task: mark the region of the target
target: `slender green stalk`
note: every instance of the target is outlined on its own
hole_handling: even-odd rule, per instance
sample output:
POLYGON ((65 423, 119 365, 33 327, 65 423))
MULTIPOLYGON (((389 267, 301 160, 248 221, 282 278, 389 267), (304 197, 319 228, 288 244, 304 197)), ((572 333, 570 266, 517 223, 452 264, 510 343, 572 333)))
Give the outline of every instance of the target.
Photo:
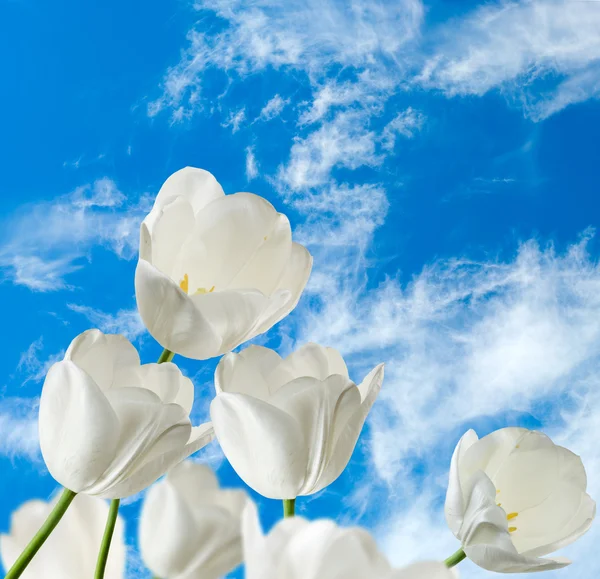
POLYGON ((175 355, 175 353, 165 348, 161 354, 157 362, 159 364, 167 362, 171 362, 173 358, 175 355))
POLYGON ((454 553, 454 554, 447 558, 444 562, 447 567, 450 568, 455 566, 466 558, 466 554, 462 548, 461 548, 454 553))
POLYGON ((23 572, 59 522, 75 497, 76 493, 68 489, 64 489, 57 503, 39 530, 15 562, 6 575, 4 579, 17 579, 23 572))
POLYGON ((291 517, 295 516, 295 500, 297 499, 284 499, 283 502, 283 508, 284 518, 291 517))
POLYGON ((111 502, 107 521, 101 544, 94 576, 94 579, 103 579, 107 563, 111 543, 117 519, 120 503, 120 499, 113 499, 111 502))

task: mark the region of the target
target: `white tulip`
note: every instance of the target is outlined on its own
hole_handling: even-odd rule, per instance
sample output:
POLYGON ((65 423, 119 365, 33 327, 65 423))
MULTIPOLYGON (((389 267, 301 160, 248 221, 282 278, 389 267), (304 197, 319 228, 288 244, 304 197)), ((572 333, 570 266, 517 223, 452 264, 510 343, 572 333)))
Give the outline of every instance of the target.
POLYGON ((543 557, 573 542, 589 529, 595 514, 595 503, 586 493, 586 473, 579 457, 563 447, 557 446, 544 434, 522 428, 503 428, 479 440, 475 432, 471 429, 461 438, 452 457, 449 486, 445 506, 446 519, 454 535, 461 541, 466 555, 479 566, 497 572, 516 573, 558 569, 571 563, 563 557, 551 558, 543 557))
POLYGON ((207 466, 188 461, 184 461, 173 468, 164 479, 153 486, 146 495, 140 517, 139 540, 142 559, 155 576, 164 579, 218 579, 242 563, 241 516, 248 499, 245 491, 220 489, 216 477, 207 466))
POLYGON ((283 360, 275 351, 252 345, 238 354, 229 353, 220 360, 215 373, 216 397, 211 404, 210 410, 215 432, 225 456, 246 484, 267 498, 288 499, 317 492, 336 480, 348 463, 368 413, 380 390, 383 378, 383 364, 374 368, 358 387, 349 379, 345 363, 337 351, 314 344, 308 344, 283 360))
POLYGON ((53 365, 48 373, 42 390, 39 413, 39 432, 41 451, 50 474, 61 484, 72 491, 107 498, 120 498, 131 495, 147 487, 174 465, 206 445, 214 436, 212 425, 208 423, 192 428, 189 417, 194 397, 193 383, 172 363, 140 365, 138 352, 125 337, 118 335, 105 335, 98 330, 88 330, 72 341, 63 360, 53 365))
MULTIPOLYGON (((93 577, 109 510, 108 504, 103 500, 83 495, 75 497, 68 510, 55 529, 21 575, 21 579, 80 579, 93 577)), ((0 553, 4 568, 9 569, 14 563, 47 518, 59 497, 49 502, 38 500, 27 501, 12 514, 10 532, 0 536, 0 553)), ((126 552, 122 519, 118 516, 111 544, 105 572, 105 579, 121 579, 124 575, 126 552)))
POLYGON ((243 532, 245 571, 245 579, 435 579, 454 579, 457 575, 440 562, 421 562, 402 569, 393 569, 383 554, 379 552, 374 540, 368 532, 359 528, 342 528, 330 520, 318 520, 310 522, 300 517, 294 517, 282 520, 265 537, 260 526, 255 506, 252 502, 246 507, 243 517, 243 532))
POLYGON ((303 246, 292 242, 290 225, 286 216, 278 213, 268 201, 251 193, 225 194, 213 175, 204 170, 188 167, 171 175, 161 187, 152 209, 141 225, 140 257, 135 276, 136 298, 141 317, 152 336, 165 348, 190 358, 207 359, 230 351, 243 342, 266 331, 288 314, 296 305, 309 277, 313 258, 303 246))

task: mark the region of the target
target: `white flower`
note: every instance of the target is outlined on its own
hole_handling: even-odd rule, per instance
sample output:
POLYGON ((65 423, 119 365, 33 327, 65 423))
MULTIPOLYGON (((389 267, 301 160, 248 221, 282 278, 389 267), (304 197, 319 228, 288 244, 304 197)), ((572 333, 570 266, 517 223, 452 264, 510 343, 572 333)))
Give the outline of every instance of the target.
POLYGON ((163 579, 218 579, 242 563, 241 516, 248 499, 244 491, 219 489, 217 479, 209 467, 189 461, 184 461, 173 468, 163 480, 152 486, 146 495, 140 517, 139 538, 142 560, 154 575, 163 579))
MULTIPOLYGON (((21 575, 21 579, 80 579, 93 577, 109 510, 108 504, 103 500, 79 494, 74 499, 69 508, 52 533, 21 575)), ((47 502, 39 500, 31 500, 20 506, 12 515, 10 532, 0 536, 0 552, 4 569, 10 569, 24 549, 43 524, 58 500, 58 495, 54 500, 47 502)), ((104 579, 121 579, 124 575, 126 552, 124 541, 124 527, 122 519, 118 516, 111 544, 104 579)))
POLYGON ((367 415, 379 392, 383 378, 383 364, 374 368, 358 387, 349 379, 345 363, 337 351, 314 344, 308 344, 283 360, 273 350, 253 345, 238 354, 229 353, 219 362, 215 375, 216 396, 210 410, 217 438, 225 455, 240 477, 253 489, 269 498, 288 499, 315 493, 335 481, 348 463, 367 415))
POLYGON ((503 428, 479 440, 475 432, 471 429, 461 438, 452 457, 449 486, 445 506, 446 519, 454 535, 462 542, 464 551, 470 559, 483 568, 497 572, 516 573, 556 569, 568 565, 570 561, 563 558, 542 558, 547 555, 573 542, 589 529, 595 514, 595 503, 586 493, 586 473, 579 457, 563 447, 557 446, 544 434, 522 428, 503 428))
POLYGON ((137 351, 125 337, 118 335, 104 335, 98 330, 88 330, 74 339, 67 350, 64 360, 53 365, 48 372, 41 395, 39 414, 39 435, 42 454, 51 475, 61 484, 72 491, 108 498, 121 498, 138 492, 152 483, 174 465, 206 445, 214 436, 211 423, 192 428, 189 417, 194 397, 193 383, 172 363, 141 365, 137 351))
POLYGON ((268 330, 295 307, 306 284, 312 267, 312 258, 304 247, 292 241, 289 221, 266 200, 251 193, 225 194, 213 175, 201 169, 187 167, 170 176, 159 191, 153 208, 141 225, 140 257, 135 276, 136 298, 141 317, 152 336, 165 348, 190 358, 206 359, 226 353, 245 341, 268 330))
POLYGON ((300 517, 294 517, 282 520, 266 536, 262 533, 255 506, 252 502, 245 509, 243 519, 243 539, 244 543, 245 579, 454 579, 457 575, 440 562, 421 562, 402 569, 393 569, 387 559, 379 551, 371 535, 361 528, 342 528, 330 520, 318 520, 310 522, 300 517))

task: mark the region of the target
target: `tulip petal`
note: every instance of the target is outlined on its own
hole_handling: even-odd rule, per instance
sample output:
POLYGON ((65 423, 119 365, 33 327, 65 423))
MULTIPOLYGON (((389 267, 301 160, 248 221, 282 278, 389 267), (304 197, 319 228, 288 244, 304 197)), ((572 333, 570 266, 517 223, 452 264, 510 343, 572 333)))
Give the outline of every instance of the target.
POLYGON ((211 423, 206 423, 197 427, 193 427, 188 442, 182 447, 175 447, 157 456, 153 453, 146 456, 135 464, 135 469, 126 476, 121 482, 98 494, 101 498, 120 498, 133 495, 149 486, 175 465, 204 447, 214 439, 214 431, 211 423))
MULTIPOLYGON (((116 334, 104 334, 95 328, 84 332, 76 337, 71 343, 65 355, 65 360, 70 360, 87 373, 101 390, 107 390, 121 380, 124 375, 129 376, 129 369, 141 366, 138 351, 124 336, 116 334)), ((140 385, 134 382, 133 386, 140 385)))
POLYGON ((319 490, 330 484, 338 478, 346 467, 353 453, 368 414, 380 391, 384 375, 384 365, 380 364, 370 372, 356 390, 364 397, 358 408, 353 409, 351 414, 345 416, 341 414, 337 416, 334 425, 334 429, 330 436, 331 440, 325 468, 315 488, 319 490))
POLYGON ((458 538, 460 529, 464 519, 465 502, 464 498, 463 487, 460 476, 460 468, 465 452, 479 440, 475 431, 471 429, 462 436, 457 445, 452 456, 449 477, 449 482, 445 504, 445 515, 447 523, 453 534, 458 538))
POLYGON ((323 347, 314 343, 307 343, 286 357, 282 362, 274 371, 272 376, 272 380, 280 385, 284 384, 297 378, 307 376, 316 378, 320 380, 325 380, 329 375, 338 374, 348 378, 348 371, 345 363, 339 352, 331 348, 323 347))
POLYGON ((307 461, 307 449, 301 427, 294 418, 272 405, 240 393, 221 393, 212 401, 210 411, 216 435, 225 455, 237 473, 247 485, 266 497, 277 499, 295 498, 304 481, 307 461))
POLYGON ((221 358, 215 372, 215 386, 217 394, 224 392, 236 392, 246 394, 265 401, 276 391, 269 383, 269 377, 273 370, 281 363, 281 359, 275 351, 261 346, 252 345, 236 354, 230 352, 221 358))
POLYGON ((161 346, 184 356, 194 359, 206 359, 218 354, 222 341, 213 327, 194 304, 189 296, 185 294, 173 280, 163 274, 146 261, 141 259, 136 267, 135 282, 136 298, 141 317, 150 334, 158 341, 161 346))
POLYGON ((118 444, 119 424, 116 414, 100 389, 87 373, 77 367, 73 362, 66 360, 53 365, 48 372, 42 391, 39 413, 39 431, 40 445, 43 457, 50 474, 61 484, 76 493, 94 483, 101 476, 112 460, 118 444))
POLYGON ((275 225, 269 234, 264 235, 263 241, 253 254, 228 284, 228 289, 256 288, 266 295, 270 295, 276 288, 283 272, 287 266, 292 250, 292 235, 289 220, 285 215, 278 213, 276 219, 275 225))
POLYGON ((296 533, 309 526, 309 522, 303 518, 298 516, 282 520, 272 529, 268 536, 264 535, 261 527, 256 505, 250 500, 242 513, 242 532, 246 579, 280 579, 277 570, 280 561, 284 555, 286 546, 296 533))
POLYGON ((175 364, 169 362, 160 364, 152 363, 141 366, 139 370, 143 387, 155 393, 161 400, 165 404, 173 403, 182 407, 189 416, 192 409, 194 397, 194 387, 192 381, 183 375, 179 369, 175 364))
POLYGON ((202 169, 191 167, 185 167, 169 176, 162 186, 156 198, 153 210, 165 206, 175 198, 180 196, 185 198, 191 205, 194 213, 197 213, 207 205, 212 202, 224 196, 224 191, 213 175, 209 172, 202 169))
POLYGON ((255 290, 229 290, 225 291, 195 295, 190 298, 193 304, 222 340, 218 353, 222 354, 228 352, 247 339, 248 333, 251 329, 263 310, 268 306, 269 299, 260 292, 255 290))
POLYGON ((380 553, 374 540, 368 532, 359 528, 340 528, 331 520, 318 520, 295 534, 290 541, 285 551, 284 565, 280 567, 280 576, 298 579, 363 579, 367 577, 380 577, 390 571, 390 566, 385 557, 380 553))
POLYGON ((442 562, 419 562, 404 568, 395 570, 385 577, 385 579, 454 579, 456 576, 452 569, 447 568, 442 562))
POLYGON ((283 272, 275 290, 271 295, 272 305, 269 309, 265 310, 251 333, 251 337, 258 335, 265 332, 291 312, 296 307, 311 273, 313 258, 305 247, 293 241, 290 258, 283 272))
MULTIPOLYGON (((217 292, 228 289, 231 283, 281 224, 280 215, 268 201, 252 193, 237 193, 225 196, 209 204, 196 214, 196 225, 193 232, 181 249, 179 259, 187 268, 191 293, 200 287, 209 291, 214 285, 217 292)), ((274 264, 277 268, 276 274, 280 274, 290 250, 288 246, 283 256, 278 255, 274 264)), ((242 289, 253 289, 253 285, 242 289)))
POLYGON ((357 387, 348 379, 340 375, 332 375, 323 381, 309 377, 298 378, 280 388, 269 402, 295 418, 304 435, 304 443, 308 451, 308 460, 305 481, 298 495, 312 494, 323 487, 321 478, 324 471, 328 466, 328 461, 332 455, 331 448, 334 442, 334 432, 338 421, 343 424, 347 424, 349 418, 360 405, 360 397, 357 387))
POLYGON ((175 488, 168 484, 157 484, 150 488, 146 495, 140 515, 139 534, 139 542, 141 554, 144 562, 156 577, 171 577, 176 576, 184 572, 190 560, 192 560, 198 550, 198 538, 196 532, 196 521, 183 498, 179 494, 175 488))
POLYGON ((160 207, 155 206, 151 212, 142 222, 140 234, 140 258, 149 262, 164 274, 172 278, 176 275, 174 268, 181 249, 187 238, 192 235, 195 225, 195 218, 192 206, 185 197, 176 197, 171 199, 164 205, 160 207))

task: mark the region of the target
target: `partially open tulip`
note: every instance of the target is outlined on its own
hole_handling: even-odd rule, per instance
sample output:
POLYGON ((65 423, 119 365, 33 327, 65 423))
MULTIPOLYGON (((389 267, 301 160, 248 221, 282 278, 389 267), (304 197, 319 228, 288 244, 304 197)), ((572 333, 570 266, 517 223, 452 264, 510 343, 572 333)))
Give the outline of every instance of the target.
POLYGON ((210 410, 217 438, 225 455, 240 477, 253 489, 269 498, 288 499, 317 492, 336 480, 348 463, 368 413, 380 390, 383 378, 383 364, 374 368, 358 387, 349 378, 345 363, 337 351, 314 344, 308 344, 284 359, 268 348, 251 346, 237 354, 229 353, 219 362, 215 375, 216 396, 210 410))
POLYGON ((571 562, 563 557, 545 558, 545 556, 575 541, 589 529, 595 514, 595 503, 586 493, 586 474, 580 458, 565 448, 556 445, 542 433, 521 428, 503 428, 479 440, 474 430, 470 430, 461 438, 452 457, 449 486, 445 506, 446 519, 454 535, 461 541, 466 555, 479 566, 496 572, 517 573, 556 569, 567 565, 571 562))
MULTIPOLYGON (((109 511, 109 506, 105 501, 84 495, 80 495, 75 497, 68 510, 55 529, 21 575, 21 579, 84 579, 93 577, 103 534, 109 511)), ((0 536, 0 553, 5 570, 10 568, 47 518, 58 499, 58 495, 54 500, 47 502, 40 500, 28 501, 13 513, 9 533, 0 536)), ((107 561, 105 579, 121 579, 124 575, 126 552, 124 541, 124 524, 119 516, 116 524, 107 561)))
POLYGON ((289 220, 262 197, 249 193, 225 194, 213 175, 204 170, 188 167, 170 175, 159 192, 152 209, 141 225, 140 258, 136 271, 135 284, 138 308, 143 321, 151 334, 164 348, 193 359, 207 359, 230 351, 245 341, 266 331, 288 314, 295 307, 306 284, 312 267, 312 258, 304 247, 292 241, 289 220))
POLYGON ((254 504, 249 504, 244 512, 243 525, 245 579, 453 579, 457 575, 440 562, 421 562, 402 569, 393 569, 384 555, 380 553, 374 540, 368 532, 357 527, 341 528, 332 521, 323 519, 310 522, 300 517, 284 519, 275 526, 267 536, 263 534, 254 504))
POLYGON ((137 351, 125 337, 118 335, 105 335, 98 330, 88 330, 74 339, 62 360, 50 368, 42 390, 39 413, 39 432, 41 451, 50 474, 61 484, 70 490, 106 498, 122 498, 138 492, 148 486, 174 465, 206 445, 213 437, 212 425, 208 423, 192 428, 189 417, 194 397, 193 383, 172 363, 141 365, 137 351))
POLYGON ((152 487, 146 495, 141 514, 139 532, 140 549, 143 561, 155 576, 164 579, 217 579, 236 568, 242 561, 241 516, 248 499, 244 491, 220 489, 216 478, 212 471, 206 466, 188 461, 184 461, 169 471, 167 477, 152 487))

